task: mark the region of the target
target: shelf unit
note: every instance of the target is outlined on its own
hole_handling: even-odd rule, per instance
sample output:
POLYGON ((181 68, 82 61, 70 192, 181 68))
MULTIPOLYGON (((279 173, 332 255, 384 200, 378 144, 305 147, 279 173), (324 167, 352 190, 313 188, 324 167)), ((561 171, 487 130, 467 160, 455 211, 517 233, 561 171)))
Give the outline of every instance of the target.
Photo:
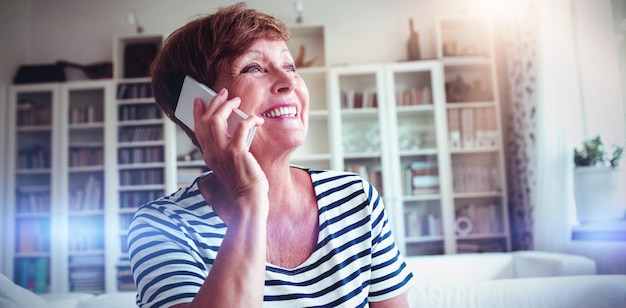
POLYGON ((114 37, 114 80, 49 83, 11 86, 9 91, 7 148, 6 223, 4 227, 7 232, 3 267, 13 281, 38 293, 57 292, 87 292, 96 294, 134 289, 129 269, 126 242, 127 226, 136 208, 143 203, 175 190, 175 147, 169 146, 174 140, 174 125, 164 119, 150 94, 150 79, 133 75, 145 70, 150 63, 136 57, 146 50, 128 52, 128 46, 160 46, 162 35, 136 35, 114 37), (135 56, 133 61, 127 61, 128 55, 135 56))
POLYGON ((114 37, 114 62, 115 112, 115 138, 113 151, 107 154, 116 159, 114 168, 117 174, 111 185, 117 189, 110 194, 116 197, 116 237, 109 237, 110 246, 117 247, 116 264, 117 291, 131 291, 135 289, 129 262, 127 243, 128 226, 135 212, 140 205, 173 192, 176 187, 176 147, 166 145, 174 144, 176 131, 173 123, 169 121, 155 103, 152 93, 148 69, 154 55, 162 43, 163 36, 159 34, 142 34, 114 37), (136 58, 138 49, 140 54, 146 57, 136 58))
POLYGON ((51 288, 60 276, 60 268, 53 266, 58 261, 52 257, 60 254, 61 247, 54 242, 63 235, 52 224, 59 215, 59 209, 54 201, 59 199, 61 194, 60 183, 55 177, 61 170, 61 158, 55 150, 60 142, 60 131, 56 121, 61 113, 59 84, 42 84, 40 85, 25 85, 11 87, 9 95, 8 122, 8 160, 7 169, 10 176, 7 187, 8 231, 14 235, 9 237, 6 245, 8 254, 6 261, 12 281, 37 293, 45 293, 55 290, 51 288))
POLYGON ((389 148, 389 139, 383 136, 389 136, 388 127, 386 123, 386 110, 384 70, 384 65, 373 64, 338 67, 333 67, 329 69, 330 113, 332 122, 331 131, 335 132, 331 141, 332 155, 331 165, 333 169, 351 171, 359 174, 372 183, 383 197, 392 196, 392 177, 389 164, 390 157, 388 152, 384 150, 389 148))
POLYGON ((113 175, 111 172, 113 164, 112 160, 104 155, 111 144, 106 142, 111 138, 111 130, 106 129, 107 119, 113 115, 107 108, 113 97, 113 89, 110 81, 64 83, 61 101, 64 111, 59 119, 59 125, 62 131, 61 144, 64 145, 60 154, 63 159, 65 168, 60 174, 63 194, 60 203, 64 205, 59 219, 61 230, 65 233, 62 253, 63 263, 62 279, 68 286, 62 288, 74 292, 81 292, 97 294, 115 290, 110 282, 113 274, 111 267, 112 263, 106 248, 106 235, 111 233, 110 222, 114 219, 110 206, 104 206, 113 202, 106 193, 106 184, 113 175))
POLYGON ((9 118, 8 172, 11 176, 7 182, 8 225, 8 248, 7 266, 16 283, 37 293, 77 291, 97 294, 113 290, 106 284, 111 274, 105 243, 108 222, 111 218, 105 207, 105 181, 110 175, 104 154, 108 132, 105 128, 106 104, 112 98, 111 81, 86 81, 78 82, 12 86, 10 90, 9 118))
POLYGON ((398 136, 390 139, 391 170, 395 170, 391 211, 393 216, 398 245, 406 255, 426 255, 452 253, 453 249, 452 243, 449 239, 452 232, 451 189, 449 173, 450 164, 446 139, 447 135, 443 86, 443 76, 442 65, 437 61, 421 61, 395 64, 387 66, 387 93, 388 101, 390 136, 398 136))
POLYGON ((511 251, 504 153, 502 139, 502 129, 494 45, 491 20, 485 17, 461 16, 442 16, 437 19, 437 31, 438 55, 444 67, 446 104, 446 110, 448 118, 450 157, 452 171, 456 252, 511 251))
POLYGON ((113 195, 117 196, 118 206, 117 213, 119 223, 117 229, 118 238, 115 247, 119 247, 118 270, 118 291, 135 290, 128 261, 127 236, 128 227, 135 212, 140 205, 172 192, 172 185, 168 185, 168 179, 172 176, 169 172, 166 156, 169 152, 166 148, 168 133, 167 120, 155 104, 150 91, 150 82, 147 78, 119 80, 115 82, 117 91, 116 98, 116 149, 112 157, 116 157, 117 183, 117 190, 113 195))
POLYGON ((398 245, 405 255, 424 255, 511 250, 499 97, 490 20, 483 17, 441 17, 437 19, 438 60, 332 67, 328 68, 329 116, 329 131, 340 133, 331 134, 331 168, 359 173, 377 188, 385 201, 398 245))
POLYGON ((412 62, 334 67, 329 69, 329 89, 331 93, 331 115, 340 115, 333 118, 334 131, 339 132, 332 147, 333 168, 358 173, 375 186, 383 198, 398 245, 403 253, 408 255, 449 253, 454 249, 450 243, 452 223, 449 168, 442 65, 437 61, 412 62))

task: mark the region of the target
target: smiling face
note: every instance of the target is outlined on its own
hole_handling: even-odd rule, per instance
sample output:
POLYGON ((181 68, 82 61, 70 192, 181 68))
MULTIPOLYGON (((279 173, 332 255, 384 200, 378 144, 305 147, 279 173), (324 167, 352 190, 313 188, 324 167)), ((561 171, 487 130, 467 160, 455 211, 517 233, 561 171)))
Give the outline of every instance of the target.
POLYGON ((284 41, 276 40, 260 39, 254 43, 241 55, 235 58, 228 71, 219 72, 214 87, 217 92, 223 87, 229 90, 229 98, 240 97, 241 101, 240 109, 248 114, 262 117, 266 120, 262 126, 258 127, 250 150, 257 156, 258 153, 270 153, 275 150, 288 155, 304 142, 308 127, 309 94, 305 83, 297 73, 294 61, 284 41))

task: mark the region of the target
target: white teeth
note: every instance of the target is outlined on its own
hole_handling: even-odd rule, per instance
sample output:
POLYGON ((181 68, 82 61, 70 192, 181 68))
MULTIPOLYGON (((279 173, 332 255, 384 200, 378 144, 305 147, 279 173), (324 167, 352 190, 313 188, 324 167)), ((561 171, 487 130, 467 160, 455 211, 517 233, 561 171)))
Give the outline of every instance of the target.
POLYGON ((287 116, 295 116, 296 114, 296 107, 279 107, 263 114, 264 117, 268 117, 270 118, 274 117, 287 116))

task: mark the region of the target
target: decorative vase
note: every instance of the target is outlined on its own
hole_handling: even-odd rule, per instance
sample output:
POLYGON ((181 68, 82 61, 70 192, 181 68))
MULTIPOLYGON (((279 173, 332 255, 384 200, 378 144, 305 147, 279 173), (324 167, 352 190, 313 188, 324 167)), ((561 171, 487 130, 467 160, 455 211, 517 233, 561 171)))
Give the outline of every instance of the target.
POLYGON ((592 167, 576 167, 574 171, 574 192, 578 222, 582 223, 625 219, 626 201, 625 195, 626 186, 620 169, 616 168, 591 166, 592 167))
POLYGON ((421 59, 419 41, 418 33, 416 32, 414 28, 413 19, 409 19, 410 33, 409 40, 408 38, 407 44, 408 60, 411 61, 416 61, 421 59))

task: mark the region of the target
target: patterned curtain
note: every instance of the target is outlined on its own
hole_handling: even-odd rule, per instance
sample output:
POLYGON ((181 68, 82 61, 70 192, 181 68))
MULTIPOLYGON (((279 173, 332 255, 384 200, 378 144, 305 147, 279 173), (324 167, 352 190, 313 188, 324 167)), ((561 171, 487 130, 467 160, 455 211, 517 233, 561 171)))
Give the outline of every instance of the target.
POLYGON ((500 62, 505 64, 505 82, 501 82, 507 89, 502 92, 508 94, 503 100, 505 113, 503 120, 507 134, 504 144, 506 148, 509 200, 509 210, 513 250, 520 250, 533 249, 533 188, 536 182, 536 159, 535 154, 537 122, 536 115, 537 98, 536 91, 538 26, 536 0, 512 0, 508 3, 516 2, 515 9, 494 20, 495 28, 501 44, 501 52, 503 56, 500 62))

